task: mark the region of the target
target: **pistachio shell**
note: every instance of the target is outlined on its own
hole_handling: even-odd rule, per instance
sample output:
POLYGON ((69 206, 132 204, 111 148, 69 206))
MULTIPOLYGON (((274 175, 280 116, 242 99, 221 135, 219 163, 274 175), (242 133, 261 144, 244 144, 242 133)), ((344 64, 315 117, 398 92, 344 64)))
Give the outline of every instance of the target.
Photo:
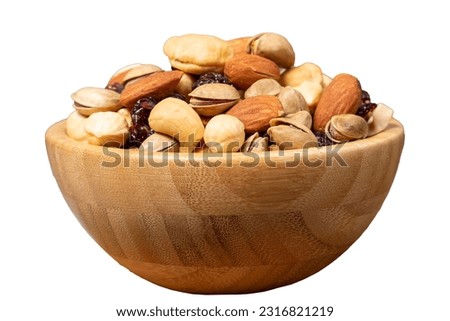
POLYGON ((272 126, 276 126, 282 124, 291 125, 295 126, 299 128, 303 126, 308 127, 306 128, 311 128, 312 124, 312 118, 311 114, 307 111, 298 111, 298 112, 291 114, 289 114, 283 117, 279 117, 271 119, 269 123, 271 127, 272 126))
POLYGON ((196 88, 189 94, 190 99, 189 103, 194 110, 199 114, 205 116, 213 116, 224 112, 237 103, 240 99, 240 93, 233 87, 227 84, 215 83, 202 85, 196 88))
POLYGON ((244 94, 244 98, 247 98, 260 95, 266 95, 277 96, 280 92, 282 88, 281 86, 276 80, 267 78, 268 79, 262 79, 258 80, 251 85, 245 92, 244 94))
POLYGON ((120 99, 120 94, 112 90, 102 88, 92 87, 84 87, 75 92, 71 96, 74 102, 73 107, 77 110, 83 115, 88 116, 96 112, 105 111, 116 111, 121 108, 120 99))
POLYGON ((295 113, 299 111, 307 111, 309 114, 309 108, 307 103, 305 99, 301 93, 297 90, 289 86, 286 86, 281 89, 278 96, 279 99, 282 104, 285 114, 295 113))
POLYGON ((175 90, 178 93, 183 95, 187 97, 190 92, 191 94, 192 88, 196 80, 196 78, 193 74, 184 73, 181 78, 175 90))
POLYGON ((167 135, 155 132, 142 142, 139 148, 140 148, 147 152, 166 152, 170 151, 177 152, 179 147, 178 141, 172 137, 167 135))
POLYGON ((295 53, 292 46, 289 42, 284 36, 274 33, 260 33, 251 39, 248 44, 247 52, 253 54, 259 55, 263 57, 267 58, 275 62, 279 66, 283 68, 289 68, 293 66, 295 61, 295 53))
POLYGON ((393 110, 387 106, 383 104, 378 104, 376 108, 373 110, 372 115, 369 120, 368 123, 368 135, 369 137, 374 135, 377 134, 385 129, 388 125, 393 115, 393 110))
POLYGON ((137 64, 129 69, 125 74, 122 82, 125 86, 126 85, 130 83, 134 80, 141 77, 160 71, 164 71, 161 68, 155 65, 151 64, 137 64))
POLYGON ((117 113, 118 113, 125 118, 127 122, 129 127, 133 126, 132 125, 131 113, 130 112, 127 108, 122 108, 117 111, 117 113))
POLYGON ((269 141, 267 136, 262 137, 261 138, 257 132, 247 138, 241 148, 241 152, 256 152, 267 151, 269 148, 269 141))
POLYGON ((339 142, 350 141, 365 138, 368 133, 368 125, 365 119, 357 115, 351 114, 340 114, 332 117, 325 127, 325 132, 328 138, 335 142, 339 142))
POLYGON ((204 132, 204 127, 200 117, 189 104, 179 99, 169 97, 159 102, 152 110, 149 117, 149 126, 156 131, 173 137, 180 142, 180 152, 192 152, 199 142, 202 140, 204 132))
POLYGON ((294 126, 286 125, 279 125, 271 127, 267 130, 271 141, 276 143, 280 150, 295 149, 299 149, 309 147, 313 147, 317 146, 317 140, 315 136, 308 128, 304 127, 298 128, 294 126))

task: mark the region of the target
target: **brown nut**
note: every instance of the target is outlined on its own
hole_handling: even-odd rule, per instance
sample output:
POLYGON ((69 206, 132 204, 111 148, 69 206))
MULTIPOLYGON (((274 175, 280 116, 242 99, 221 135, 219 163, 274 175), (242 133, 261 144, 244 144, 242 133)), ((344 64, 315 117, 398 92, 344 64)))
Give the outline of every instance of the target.
POLYGON ((362 103, 362 98, 361 100, 362 92, 360 82, 356 77, 348 74, 340 74, 335 77, 325 89, 322 94, 314 114, 313 128, 314 130, 323 132, 327 123, 334 115, 343 114, 355 114, 362 103))
POLYGON ((120 96, 120 104, 130 109, 133 107, 136 101, 144 97, 152 97, 158 100, 164 99, 172 93, 176 88, 183 74, 183 71, 164 71, 160 72, 156 72, 150 75, 142 77, 125 87, 120 96))
POLYGON ((236 55, 240 54, 247 53, 247 50, 248 44, 252 38, 253 37, 242 37, 233 39, 227 41, 230 46, 231 47, 233 52, 233 56, 236 55))
POLYGON ((282 107, 281 103, 277 97, 265 95, 261 95, 248 98, 240 101, 225 113, 234 116, 242 121, 245 127, 245 131, 248 136, 256 132, 261 132, 266 130, 270 127, 269 123, 271 119, 279 116, 282 112, 282 107))
POLYGON ((279 34, 273 33, 260 33, 252 38, 248 44, 247 53, 258 55, 269 59, 276 63, 279 67, 284 68, 289 68, 293 66, 295 61, 295 54, 292 46, 287 39, 283 36, 279 34))
POLYGON ((260 56, 248 54, 241 54, 231 58, 226 62, 224 72, 226 77, 235 85, 243 89, 247 89, 255 82, 260 79, 269 78, 277 80, 280 76, 280 72, 278 66, 272 61, 260 56))
POLYGON ((209 35, 189 34, 169 38, 165 43, 163 48, 164 52, 169 59, 172 67, 183 71, 189 73, 200 75, 209 72, 223 73, 225 63, 233 54, 233 50, 229 43, 217 37, 209 35))

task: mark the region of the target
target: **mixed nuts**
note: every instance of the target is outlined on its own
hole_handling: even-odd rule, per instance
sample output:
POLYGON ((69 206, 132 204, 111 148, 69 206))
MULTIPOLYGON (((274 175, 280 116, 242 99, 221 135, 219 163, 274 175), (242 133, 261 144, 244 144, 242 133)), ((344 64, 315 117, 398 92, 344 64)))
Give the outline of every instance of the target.
POLYGON ((76 140, 95 145, 104 145, 125 148, 141 148, 148 152, 253 152, 317 147, 371 137, 384 130, 392 117, 394 111, 385 105, 372 103, 369 94, 361 88, 359 80, 354 76, 342 73, 332 78, 324 74, 318 65, 308 62, 295 66, 295 53, 287 38, 275 33, 262 33, 254 36, 224 40, 214 36, 191 34, 169 38, 162 48, 171 65, 171 70, 165 70, 153 64, 133 64, 123 67, 113 74, 104 87, 83 87, 72 94, 74 112, 66 119, 66 134, 76 140))

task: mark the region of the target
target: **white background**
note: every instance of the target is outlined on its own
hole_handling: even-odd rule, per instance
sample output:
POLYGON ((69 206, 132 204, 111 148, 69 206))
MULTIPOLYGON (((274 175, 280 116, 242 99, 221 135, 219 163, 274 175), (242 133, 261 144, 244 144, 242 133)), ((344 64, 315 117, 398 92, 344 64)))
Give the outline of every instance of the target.
POLYGON ((83 1, 18 1, 0 3, 1 58, 0 63, 0 99, 3 146, 1 153, 0 272, 0 319, 8 320, 116 320, 115 308, 194 307, 247 308, 258 311, 259 306, 333 305, 335 313, 328 320, 448 320, 449 256, 448 166, 449 86, 448 11, 444 1, 375 1, 371 3, 360 1, 83 1), (256 34, 264 31, 279 32, 290 40, 296 51, 296 65, 308 61, 316 62, 329 75, 346 72, 357 76, 374 101, 385 103, 395 109, 395 117, 405 125, 406 142, 397 176, 383 207, 367 231, 343 256, 318 274, 296 284, 262 293, 247 295, 190 295, 161 288, 134 275, 111 259, 84 231, 65 204, 49 168, 44 142, 44 131, 53 123, 64 118, 72 111, 70 93, 83 86, 104 86, 111 74, 124 65, 137 62, 157 64, 166 69, 170 67, 162 51, 163 42, 170 36, 191 33, 213 34, 225 39, 256 34))

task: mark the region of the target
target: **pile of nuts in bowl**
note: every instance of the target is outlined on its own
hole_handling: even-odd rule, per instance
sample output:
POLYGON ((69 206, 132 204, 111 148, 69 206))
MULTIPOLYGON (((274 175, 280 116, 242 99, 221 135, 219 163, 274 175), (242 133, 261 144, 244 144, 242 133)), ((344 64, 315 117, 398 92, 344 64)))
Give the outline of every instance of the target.
POLYGON ((366 138, 385 130, 394 112, 387 105, 371 103, 369 94, 361 88, 359 80, 350 74, 339 74, 332 78, 324 74, 318 65, 308 62, 295 66, 295 53, 289 41, 281 35, 274 33, 262 33, 251 37, 243 37, 226 41, 211 35, 188 34, 169 38, 165 43, 163 49, 170 62, 172 70, 163 70, 154 64, 134 64, 123 67, 111 76, 105 87, 84 87, 72 94, 75 110, 66 121, 66 133, 73 139, 95 145, 128 148, 141 148, 154 152, 170 151, 193 152, 253 152, 317 147, 366 138))

